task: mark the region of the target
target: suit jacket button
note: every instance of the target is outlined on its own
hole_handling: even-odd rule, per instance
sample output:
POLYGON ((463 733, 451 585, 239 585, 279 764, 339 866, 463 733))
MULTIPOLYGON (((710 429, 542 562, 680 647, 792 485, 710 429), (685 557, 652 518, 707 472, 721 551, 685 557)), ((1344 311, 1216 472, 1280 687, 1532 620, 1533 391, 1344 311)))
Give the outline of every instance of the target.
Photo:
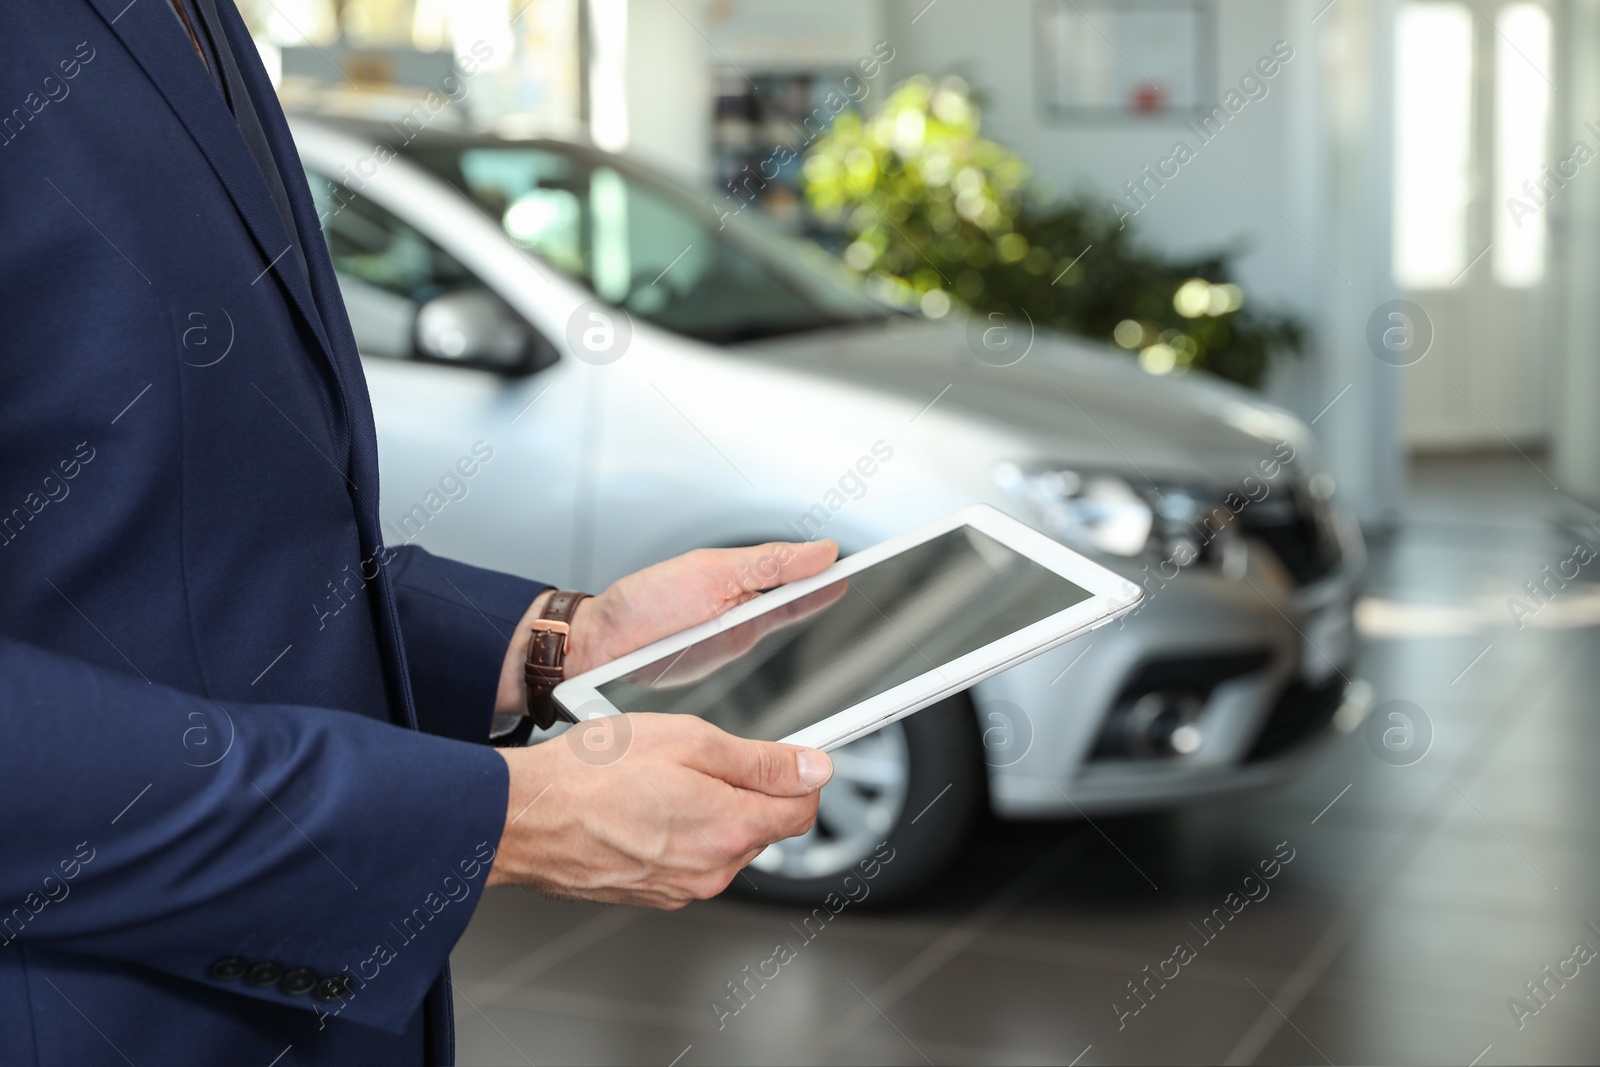
POLYGON ((279 964, 270 961, 260 962, 249 968, 245 978, 248 984, 255 987, 267 987, 275 984, 284 976, 284 970, 279 964))
POLYGON ((222 981, 230 981, 237 980, 245 974, 248 968, 247 962, 239 957, 225 957, 217 960, 210 966, 209 973, 212 978, 222 981))
POLYGON ((314 997, 318 1000, 326 1002, 335 1002, 345 999, 350 993, 350 986, 348 978, 342 975, 334 975, 322 978, 313 991, 314 997))
POLYGON ((304 995, 310 992, 317 986, 319 977, 316 972, 308 968, 296 968, 285 973, 279 984, 280 989, 285 993, 292 996, 304 995))

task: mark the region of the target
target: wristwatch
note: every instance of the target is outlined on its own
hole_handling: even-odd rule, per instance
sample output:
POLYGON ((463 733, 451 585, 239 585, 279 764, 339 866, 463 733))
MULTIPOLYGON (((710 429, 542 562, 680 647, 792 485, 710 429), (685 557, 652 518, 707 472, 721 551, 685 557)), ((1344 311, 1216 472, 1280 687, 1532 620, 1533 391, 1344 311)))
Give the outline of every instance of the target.
POLYGON ((551 596, 537 618, 530 625, 530 639, 524 667, 527 692, 527 713, 520 715, 495 714, 489 742, 496 747, 512 747, 526 744, 535 726, 546 730, 557 721, 559 714, 551 695, 555 686, 564 680, 566 655, 572 621, 577 605, 590 594, 572 591, 558 591, 551 596))
POLYGON ((590 594, 562 589, 552 595, 532 625, 525 666, 528 716, 540 729, 548 729, 557 721, 557 710, 551 695, 553 690, 565 677, 565 662, 570 636, 571 624, 578 606, 590 594))

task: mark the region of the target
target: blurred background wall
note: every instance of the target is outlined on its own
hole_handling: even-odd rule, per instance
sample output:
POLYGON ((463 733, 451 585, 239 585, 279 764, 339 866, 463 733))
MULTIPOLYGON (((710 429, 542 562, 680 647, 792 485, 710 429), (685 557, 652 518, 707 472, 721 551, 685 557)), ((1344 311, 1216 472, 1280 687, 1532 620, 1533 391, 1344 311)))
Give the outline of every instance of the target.
MULTIPOLYGON (((1600 502, 1600 369, 1594 356, 1600 286, 1600 185, 1579 146, 1600 153, 1600 0, 1175 0, 1155 6, 1194 14, 1187 48, 1207 100, 1240 88, 1246 102, 1208 141, 1181 99, 1145 95, 1093 113, 1061 110, 1055 68, 1076 59, 1052 53, 1060 25, 1086 6, 1056 0, 258 0, 240 1, 287 96, 307 89, 355 98, 415 67, 417 55, 463 60, 487 52, 460 118, 486 126, 579 133, 706 184, 710 198, 772 135, 739 114, 741 95, 792 96, 795 116, 837 91, 869 114, 894 85, 915 74, 961 76, 982 106, 983 133, 1020 154, 1042 185, 1122 205, 1142 242, 1176 256, 1233 250, 1237 279, 1253 302, 1294 310, 1311 329, 1305 358, 1276 360, 1265 391, 1313 424, 1348 497, 1369 525, 1389 522, 1403 496, 1405 463, 1413 451, 1535 454, 1554 484, 1591 503, 1600 502), (1155 182, 1149 175, 1181 140, 1195 150, 1173 177, 1155 182), (1382 339, 1409 332, 1417 348, 1386 350, 1382 339)), ((1141 5, 1090 3, 1098 27, 1141 5)), ((1139 62, 1102 35, 1130 67, 1139 62)), ((774 195, 768 207, 798 210, 774 195)))

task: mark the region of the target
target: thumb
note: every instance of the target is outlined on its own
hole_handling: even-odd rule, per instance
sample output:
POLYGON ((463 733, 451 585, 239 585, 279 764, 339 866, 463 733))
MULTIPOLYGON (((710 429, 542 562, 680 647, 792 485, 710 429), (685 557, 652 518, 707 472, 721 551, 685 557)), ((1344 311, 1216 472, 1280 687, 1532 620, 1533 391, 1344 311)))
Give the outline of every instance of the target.
POLYGON ((838 559, 838 545, 830 540, 816 542, 773 542, 730 551, 730 559, 740 579, 741 601, 749 599, 758 593, 820 572, 838 559))
POLYGON ((721 743, 701 750, 696 755, 696 769, 737 787, 776 797, 802 797, 816 792, 832 777, 833 766, 829 757, 820 751, 781 743, 748 740, 725 734, 721 743))

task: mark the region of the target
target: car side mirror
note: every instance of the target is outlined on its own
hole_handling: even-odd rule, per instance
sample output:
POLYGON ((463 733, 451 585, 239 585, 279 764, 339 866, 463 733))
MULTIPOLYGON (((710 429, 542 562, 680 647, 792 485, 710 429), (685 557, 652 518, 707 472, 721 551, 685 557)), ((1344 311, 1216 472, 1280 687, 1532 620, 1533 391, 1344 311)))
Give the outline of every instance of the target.
POLYGON ((414 345, 419 358, 430 361, 478 367, 506 374, 528 374, 548 364, 553 353, 547 342, 504 302, 487 290, 470 289, 446 293, 428 300, 417 312, 414 329, 414 345))

